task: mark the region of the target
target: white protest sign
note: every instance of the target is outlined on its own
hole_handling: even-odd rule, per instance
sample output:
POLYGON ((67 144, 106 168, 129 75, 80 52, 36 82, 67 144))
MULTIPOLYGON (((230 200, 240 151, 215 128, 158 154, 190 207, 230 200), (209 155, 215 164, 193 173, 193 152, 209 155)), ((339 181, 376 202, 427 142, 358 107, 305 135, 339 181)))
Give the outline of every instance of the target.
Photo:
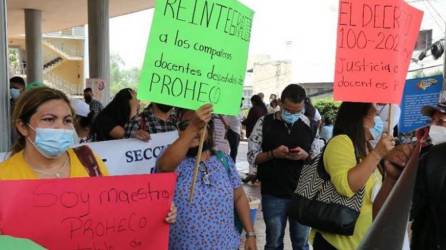
POLYGON ((102 99, 106 83, 105 80, 96 78, 89 78, 87 79, 86 80, 86 86, 87 88, 91 88, 95 99, 100 100, 102 99))
POLYGON ((110 175, 118 175, 141 174, 153 173, 157 158, 158 158, 165 149, 176 140, 179 134, 175 131, 173 132, 152 134, 149 142, 145 142, 135 139, 127 139, 106 141, 100 142, 88 143, 92 150, 102 158, 108 169, 110 175))
MULTIPOLYGON (((114 140, 99 142, 88 143, 82 145, 89 145, 94 152, 104 161, 109 171, 109 175, 128 175, 153 173, 157 159, 166 148, 178 138, 178 133, 174 131, 165 133, 152 134, 149 142, 145 142, 135 139, 130 139, 114 140)), ((6 153, 0 153, 0 162, 6 160, 6 153)))

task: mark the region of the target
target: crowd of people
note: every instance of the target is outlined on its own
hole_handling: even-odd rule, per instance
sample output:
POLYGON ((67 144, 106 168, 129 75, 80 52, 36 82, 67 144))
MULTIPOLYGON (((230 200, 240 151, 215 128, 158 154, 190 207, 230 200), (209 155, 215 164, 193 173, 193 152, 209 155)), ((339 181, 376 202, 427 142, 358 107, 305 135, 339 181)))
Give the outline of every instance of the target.
MULTIPOLYGON (((158 160, 156 168, 158 172, 174 172, 178 175, 174 200, 170 211, 166 216, 166 223, 171 223, 169 249, 239 249, 241 230, 245 231, 244 249, 257 249, 256 234, 250 216, 249 202, 235 165, 244 128, 248 139, 248 158, 251 173, 244 181, 261 182, 261 206, 266 227, 266 249, 283 249, 285 229, 288 223, 293 249, 309 249, 309 243, 315 250, 332 249, 356 249, 370 228, 376 216, 398 180, 414 148, 413 143, 401 144, 396 140, 397 127, 387 132, 386 105, 345 102, 341 104, 335 120, 320 114, 299 84, 290 84, 281 92, 280 99, 271 94, 269 105, 265 104, 262 93, 252 96, 250 109, 246 117, 213 114, 213 105, 205 104, 196 111, 178 108, 159 103, 152 103, 142 108, 134 89, 121 89, 105 107, 95 97, 90 88, 84 90, 84 100, 70 99, 63 92, 37 84, 28 87, 19 76, 10 80, 10 90, 12 113, 12 138, 14 145, 6 160, 0 164, 0 180, 40 179, 108 176, 107 165, 90 149, 79 152, 75 146, 90 142, 132 138, 148 142, 153 134, 174 131, 178 131, 179 136, 163 153, 158 160), (350 198, 361 192, 361 206, 352 235, 331 233, 302 224, 289 214, 302 167, 320 156, 332 184, 340 195, 350 198), (202 132, 205 136, 193 204, 187 201, 202 132), (94 169, 84 163, 85 153, 95 159, 94 169)), ((446 171, 442 164, 446 154, 446 103, 425 107, 421 112, 432 119, 432 126, 418 130, 418 138, 424 143, 415 187, 412 212, 412 249, 446 249, 446 230, 442 228, 442 222, 446 222, 445 181, 446 171)))

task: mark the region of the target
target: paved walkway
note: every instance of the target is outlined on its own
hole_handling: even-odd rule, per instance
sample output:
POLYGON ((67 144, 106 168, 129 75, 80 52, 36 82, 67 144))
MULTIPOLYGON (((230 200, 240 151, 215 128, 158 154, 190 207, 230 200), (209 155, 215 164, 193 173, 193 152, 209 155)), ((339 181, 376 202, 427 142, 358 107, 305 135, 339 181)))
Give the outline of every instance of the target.
MULTIPOLYGON (((265 225, 263 219, 263 215, 260 207, 257 211, 255 225, 255 230, 257 234, 257 245, 259 250, 264 249, 265 241, 265 225)), ((239 171, 243 172, 247 172, 247 142, 241 142, 237 158, 237 163, 239 171)), ((249 197, 255 199, 255 198, 260 199, 261 195, 260 194, 260 185, 244 185, 245 191, 249 197)), ((288 226, 285 233, 284 246, 284 250, 292 250, 291 243, 289 236, 288 226)), ((239 249, 243 249, 244 244, 242 242, 242 247, 239 249)))

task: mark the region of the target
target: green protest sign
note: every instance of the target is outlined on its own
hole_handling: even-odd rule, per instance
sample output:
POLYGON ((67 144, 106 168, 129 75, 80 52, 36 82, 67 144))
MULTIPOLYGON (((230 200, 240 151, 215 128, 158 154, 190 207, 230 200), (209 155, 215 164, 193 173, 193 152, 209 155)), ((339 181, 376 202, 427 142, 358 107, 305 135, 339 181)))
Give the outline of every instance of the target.
POLYGON ((214 112, 220 114, 229 114, 234 115, 239 113, 246 68, 249 43, 252 23, 253 11, 236 0, 156 0, 155 10, 138 89, 138 98, 155 102, 194 110, 206 103, 212 103, 214 107, 214 112))
POLYGON ((4 235, 0 235, 0 243, 1 249, 6 250, 44 250, 46 249, 40 246, 28 239, 16 238, 4 235))

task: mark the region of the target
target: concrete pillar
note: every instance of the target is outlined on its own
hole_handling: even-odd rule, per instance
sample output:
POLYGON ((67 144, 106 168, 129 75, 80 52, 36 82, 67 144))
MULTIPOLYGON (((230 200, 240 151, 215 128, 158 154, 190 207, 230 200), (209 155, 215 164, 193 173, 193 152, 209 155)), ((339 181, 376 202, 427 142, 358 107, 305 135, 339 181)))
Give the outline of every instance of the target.
POLYGON ((8 64, 7 57, 8 59, 7 34, 7 15, 6 0, 0 0, 0 84, 0 104, 0 152, 5 152, 9 151, 10 147, 10 142, 11 137, 10 134, 11 130, 10 127, 11 123, 10 116, 10 104, 8 70, 8 64))
POLYGON ((89 78, 99 78, 105 80, 105 88, 102 92, 101 102, 105 105, 109 102, 110 90, 110 60, 109 37, 109 0, 88 0, 88 22, 89 68, 89 78))
POLYGON ((29 9, 25 9, 25 33, 26 45, 27 63, 26 67, 27 77, 27 82, 29 83, 37 81, 43 82, 43 65, 42 42, 42 14, 41 10, 29 9))

